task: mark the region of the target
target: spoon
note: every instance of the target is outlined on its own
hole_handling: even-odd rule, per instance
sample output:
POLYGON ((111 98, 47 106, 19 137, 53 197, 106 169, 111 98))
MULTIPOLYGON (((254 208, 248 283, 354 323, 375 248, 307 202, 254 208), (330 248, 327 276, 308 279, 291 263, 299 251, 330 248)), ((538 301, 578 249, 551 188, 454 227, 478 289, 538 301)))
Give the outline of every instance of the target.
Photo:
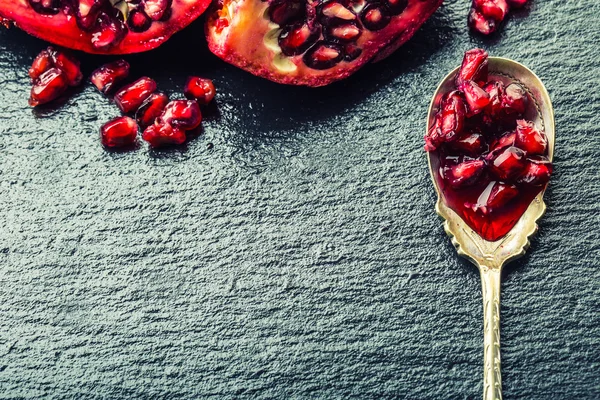
MULTIPOLYGON (((438 198, 435 211, 445 220, 444 227, 459 255, 465 257, 478 267, 482 283, 484 322, 484 400, 502 400, 500 345, 500 285, 502 268, 509 262, 523 255, 530 244, 528 239, 538 231, 536 222, 545 212, 546 206, 543 200, 545 188, 535 197, 514 227, 503 237, 494 242, 483 239, 477 232, 470 228, 458 214, 446 205, 442 193, 435 177, 432 165, 434 152, 427 152, 430 172, 438 198)), ((497 57, 489 57, 488 61, 490 77, 508 84, 512 82, 520 83, 527 90, 534 105, 526 113, 525 118, 532 121, 544 130, 548 139, 548 159, 553 160, 555 137, 555 128, 553 110, 548 92, 539 78, 525 66, 509 59, 497 57)), ((437 87, 429 108, 427 119, 427 128, 433 124, 443 94, 454 89, 454 77, 458 71, 458 67, 446 76, 437 87)))

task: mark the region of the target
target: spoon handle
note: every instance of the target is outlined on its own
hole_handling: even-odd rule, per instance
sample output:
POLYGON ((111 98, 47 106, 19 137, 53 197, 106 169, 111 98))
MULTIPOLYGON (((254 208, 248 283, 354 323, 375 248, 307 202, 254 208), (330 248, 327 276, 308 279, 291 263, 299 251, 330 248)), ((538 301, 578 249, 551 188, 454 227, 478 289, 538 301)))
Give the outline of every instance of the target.
POLYGON ((501 272, 500 268, 489 268, 485 266, 480 266, 480 272, 482 283, 484 322, 484 389, 483 400, 502 400, 501 364, 500 351, 500 292, 501 272))

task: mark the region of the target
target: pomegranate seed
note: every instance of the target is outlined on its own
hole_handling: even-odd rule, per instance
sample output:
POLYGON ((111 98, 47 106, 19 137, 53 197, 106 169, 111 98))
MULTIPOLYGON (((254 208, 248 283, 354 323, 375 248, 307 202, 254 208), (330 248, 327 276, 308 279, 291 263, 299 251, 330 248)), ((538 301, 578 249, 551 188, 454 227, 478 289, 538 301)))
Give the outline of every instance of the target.
POLYGON ((391 19, 390 15, 387 12, 383 7, 376 3, 371 3, 364 8, 361 14, 361 19, 364 27, 371 31, 377 31, 382 29, 388 25, 391 19))
POLYGON ((108 122, 101 127, 101 140, 103 145, 110 148, 130 146, 134 144, 135 142, 138 130, 138 126, 134 119, 127 116, 122 116, 108 122))
POLYGON ((487 146, 484 136, 478 132, 472 132, 462 136, 452 143, 452 147, 456 150, 458 150, 463 153, 473 156, 477 156, 485 151, 487 146))
POLYGON ((472 160, 464 161, 456 165, 448 166, 445 168, 444 175, 449 183, 455 188, 469 186, 473 184, 477 181, 484 171, 486 166, 485 161, 477 159, 478 160, 472 160))
POLYGON ((159 119, 160 123, 164 123, 169 124, 176 128, 187 131, 188 130, 192 130, 198 127, 202 121, 202 117, 198 102, 191 100, 175 100, 168 103, 159 119))
POLYGON ((337 2, 328 2, 322 8, 321 12, 325 17, 339 19, 349 21, 356 19, 356 15, 352 11, 345 7, 341 4, 337 2))
POLYGON ((29 105, 33 107, 51 102, 59 97, 65 92, 68 87, 69 83, 63 71, 58 68, 53 67, 42 74, 35 82, 31 90, 29 105))
POLYGON ((495 31, 497 27, 497 23, 493 19, 487 18, 473 7, 469 13, 468 24, 471 29, 476 31, 484 35, 489 35, 495 31))
POLYGON ((147 16, 154 21, 158 21, 162 19, 167 11, 171 5, 171 0, 144 0, 143 5, 144 11, 147 16))
POLYGON ((495 209, 503 207, 507 204, 520 193, 515 185, 492 181, 486 187, 477 199, 477 203, 472 205, 466 205, 469 207, 484 214, 487 214, 495 209))
POLYGON ((542 157, 527 160, 526 166, 518 179, 518 183, 539 186, 546 184, 548 182, 553 171, 553 166, 547 158, 542 157))
POLYGON ((506 16, 509 7, 506 0, 474 0, 473 3, 474 7, 486 18, 491 19, 497 22, 503 21, 506 16))
POLYGON ((157 86, 155 81, 148 77, 143 77, 124 87, 117 92, 114 97, 114 100, 117 105, 125 114, 137 110, 148 97, 156 90, 157 86))
POLYGON ((515 144, 516 136, 516 132, 510 132, 503 135, 493 143, 491 147, 491 151, 495 151, 507 147, 512 146, 515 144))
POLYGON ((136 116, 137 121, 140 126, 144 128, 154 123, 157 118, 162 114, 168 102, 168 98, 165 94, 161 93, 153 93, 147 98, 137 111, 136 116))
POLYGON ((484 86, 484 90, 489 94, 490 99, 490 103, 486 108, 485 113, 490 116, 493 117, 499 116, 502 110, 502 99, 504 95, 504 84, 500 81, 492 81, 484 86))
POLYGON ((122 41, 126 34, 127 30, 123 22, 117 18, 112 18, 107 14, 101 13, 98 19, 95 30, 92 33, 91 43, 95 49, 105 51, 116 45, 122 41))
POLYGON ((444 142, 450 142, 454 140, 462 133, 464 126, 466 111, 466 104, 458 91, 448 92, 442 99, 441 108, 441 134, 444 142))
POLYGON ((482 49, 477 48, 465 52, 461 66, 455 78, 455 85, 458 89, 464 82, 471 80, 481 86, 484 85, 488 78, 488 53, 482 49))
POLYGON ((508 0, 510 7, 515 8, 520 8, 524 6, 527 2, 529 0, 508 0))
POLYGON ((181 129, 173 127, 173 126, 167 123, 160 123, 156 123, 147 127, 144 131, 142 136, 143 140, 147 141, 150 145, 155 148, 174 145, 179 145, 184 143, 186 139, 185 131, 181 129))
POLYGON ((152 21, 141 9, 137 9, 130 12, 127 22, 129 29, 134 32, 140 32, 138 33, 144 32, 150 28, 152 21))
POLYGON ((506 181, 510 181, 521 173, 525 166, 525 152, 519 148, 512 146, 490 153, 487 157, 490 164, 490 169, 492 173, 502 180, 506 181))
POLYGON ((408 5, 408 0, 385 0, 384 4, 385 3, 388 9, 394 15, 398 15, 404 11, 408 5))
POLYGON ((282 26, 286 25, 294 20, 300 19, 305 13, 305 7, 303 3, 299 1, 293 1, 286 0, 271 4, 269 8, 269 17, 271 21, 282 26))
POLYGON ((77 11, 76 18, 78 26, 84 31, 89 32, 95 27, 99 16, 101 11, 104 6, 103 2, 99 0, 79 0, 79 6, 77 11))
POLYGON ((76 86, 80 84, 83 77, 80 68, 80 62, 72 56, 66 52, 49 47, 48 52, 51 58, 54 65, 63 71, 68 81, 70 86, 76 86))
POLYGON ((124 60, 119 60, 114 62, 104 65, 94 71, 90 78, 93 84, 103 93, 108 93, 115 84, 123 80, 129 75, 130 66, 128 62, 124 60))
POLYGON ((306 65, 313 69, 319 70, 328 69, 340 61, 344 56, 343 52, 340 46, 329 42, 321 41, 316 44, 308 51, 304 54, 303 60, 306 65))
POLYGON ((544 155, 547 150, 547 139, 545 134, 536 129, 535 125, 532 121, 518 120, 517 125, 515 145, 524 151, 529 155, 544 155))
POLYGON ((28 72, 31 79, 34 80, 38 79, 43 73, 54 66, 52 59, 48 50, 42 50, 36 57, 33 62, 28 72))
POLYGON ((216 92, 215 87, 212 81, 213 80, 196 77, 189 77, 185 85, 184 89, 184 93, 185 97, 189 99, 198 101, 199 104, 205 105, 209 104, 215 96, 216 92))
POLYGON ((528 95, 525 89, 520 85, 516 83, 512 83, 506 87, 506 88, 501 99, 503 108, 510 113, 523 114, 525 111, 528 104, 528 95))
POLYGON ((433 125, 429 128, 428 133, 425 137, 425 151, 433 151, 444 142, 441 131, 441 112, 438 112, 435 117, 433 125))
POLYGON ((306 23, 298 24, 292 25, 282 31, 279 37, 278 41, 282 51, 285 55, 290 56, 298 55, 304 53, 317 39, 321 31, 312 28, 306 23))
POLYGON ((477 114, 481 112, 490 102, 490 97, 488 93, 474 82, 470 80, 463 83, 460 87, 460 89, 463 93, 468 105, 468 116, 472 116, 477 114))

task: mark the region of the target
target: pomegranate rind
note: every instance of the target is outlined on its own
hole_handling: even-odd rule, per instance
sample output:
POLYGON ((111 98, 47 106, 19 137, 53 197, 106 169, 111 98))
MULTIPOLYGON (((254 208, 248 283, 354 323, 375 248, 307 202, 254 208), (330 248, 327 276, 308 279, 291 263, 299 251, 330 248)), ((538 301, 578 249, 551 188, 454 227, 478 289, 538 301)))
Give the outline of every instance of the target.
POLYGON ((5 19, 13 22, 15 26, 38 38, 52 43, 56 45, 95 54, 126 54, 142 52, 156 48, 166 41, 174 34, 187 26, 204 12, 210 3, 210 0, 172 0, 172 13, 168 21, 155 21, 147 31, 139 33, 129 30, 125 38, 119 43, 112 47, 103 50, 95 48, 92 44, 92 34, 83 31, 77 26, 76 17, 65 15, 62 11, 55 15, 42 15, 35 12, 30 6, 27 0, 0 0, 0 19, 5 19))
POLYGON ((336 81, 346 78, 354 73, 369 61, 378 61, 388 56, 410 39, 421 25, 438 9, 444 0, 409 0, 406 8, 400 15, 392 17, 390 23, 384 28, 374 32, 365 30, 356 43, 363 51, 359 57, 351 61, 342 61, 331 68, 322 70, 312 69, 303 64, 302 55, 286 57, 276 50, 276 46, 266 44, 264 40, 266 33, 277 29, 278 25, 262 17, 269 4, 258 0, 230 0, 227 12, 230 19, 228 26, 223 27, 218 21, 223 11, 213 7, 209 12, 205 27, 205 32, 210 50, 221 59, 253 74, 281 84, 312 86, 313 87, 324 86, 336 81))

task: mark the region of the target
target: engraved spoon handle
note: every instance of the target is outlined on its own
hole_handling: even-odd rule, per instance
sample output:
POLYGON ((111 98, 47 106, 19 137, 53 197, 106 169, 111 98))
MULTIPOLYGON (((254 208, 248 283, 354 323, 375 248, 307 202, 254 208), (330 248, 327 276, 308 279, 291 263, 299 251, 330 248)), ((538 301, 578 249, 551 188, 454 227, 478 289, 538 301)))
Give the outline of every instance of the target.
POLYGON ((501 270, 498 268, 489 268, 482 265, 480 272, 482 283, 484 322, 484 389, 483 400, 502 400, 501 364, 500 351, 500 292, 501 270))

